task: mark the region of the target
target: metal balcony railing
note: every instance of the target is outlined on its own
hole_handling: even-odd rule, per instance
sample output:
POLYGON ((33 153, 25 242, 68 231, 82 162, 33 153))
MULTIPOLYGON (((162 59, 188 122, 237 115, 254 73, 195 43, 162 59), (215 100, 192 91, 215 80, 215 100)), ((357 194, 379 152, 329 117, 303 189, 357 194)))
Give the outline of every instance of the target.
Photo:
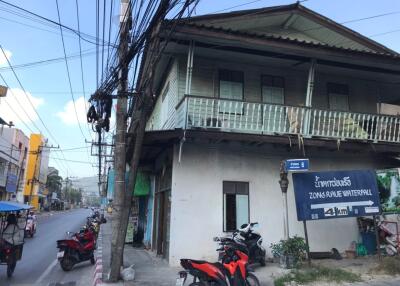
POLYGON ((177 106, 177 125, 182 128, 189 129, 203 128, 208 129, 216 129, 224 131, 275 135, 276 134, 299 134, 305 137, 320 137, 341 139, 366 140, 399 143, 400 139, 400 118, 393 116, 316 109, 304 107, 248 102, 213 98, 186 96, 177 106))

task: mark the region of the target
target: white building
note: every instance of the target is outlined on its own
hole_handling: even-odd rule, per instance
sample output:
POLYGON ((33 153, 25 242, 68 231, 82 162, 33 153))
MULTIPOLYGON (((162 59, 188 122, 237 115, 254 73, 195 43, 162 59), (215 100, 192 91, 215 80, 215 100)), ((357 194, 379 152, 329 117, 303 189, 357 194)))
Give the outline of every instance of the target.
POLYGON ((23 203, 23 188, 25 180, 25 173, 27 161, 26 159, 28 154, 29 138, 20 130, 15 128, 1 127, 0 130, 0 200, 15 199, 23 203))
MULTIPOLYGON (((147 124, 141 161, 142 170, 152 176, 152 188, 147 205, 145 241, 174 266, 184 257, 215 260, 215 244, 211 238, 226 233, 249 221, 259 221, 266 248, 283 238, 283 214, 282 195, 278 184, 280 163, 283 159, 309 157, 312 171, 365 169, 378 169, 398 165, 396 158, 400 151, 400 119, 394 115, 398 115, 400 100, 400 55, 384 46, 298 4, 195 17, 178 23, 157 65, 154 85, 155 99, 147 124)), ((309 223, 310 248, 314 251, 328 251, 334 247, 343 251, 360 238, 355 218, 314 221, 309 223)), ((292 183, 288 189, 290 234, 304 236, 303 224, 297 220, 292 183)), ((149 53, 145 55, 143 67, 149 60, 149 53)), ((165 36, 169 35, 169 28, 165 28, 165 36)))

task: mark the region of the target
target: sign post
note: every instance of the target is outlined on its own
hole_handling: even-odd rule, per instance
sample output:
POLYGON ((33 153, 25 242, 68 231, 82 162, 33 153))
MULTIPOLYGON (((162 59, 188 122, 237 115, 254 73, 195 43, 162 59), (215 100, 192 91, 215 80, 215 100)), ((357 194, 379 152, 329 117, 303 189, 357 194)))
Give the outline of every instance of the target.
POLYGON ((308 233, 307 229, 307 225, 306 220, 303 220, 303 224, 305 237, 306 247, 307 257, 308 265, 311 266, 311 260, 309 244, 308 233))
POLYGON ((289 181, 287 177, 289 171, 308 171, 309 165, 309 159, 289 159, 281 161, 280 170, 280 180, 279 182, 282 193, 283 201, 283 206, 284 214, 283 212, 284 222, 284 236, 285 240, 289 240, 289 230, 288 215, 287 192, 289 181))

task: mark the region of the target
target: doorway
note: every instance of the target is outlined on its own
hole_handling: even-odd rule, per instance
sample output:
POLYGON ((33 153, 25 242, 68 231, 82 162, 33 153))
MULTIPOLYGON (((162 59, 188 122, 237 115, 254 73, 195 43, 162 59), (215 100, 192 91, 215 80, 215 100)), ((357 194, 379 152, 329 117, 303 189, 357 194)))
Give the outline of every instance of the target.
POLYGON ((155 220, 153 234, 153 250, 156 251, 156 254, 168 260, 169 255, 170 235, 170 226, 171 204, 171 192, 172 170, 172 166, 166 168, 162 171, 157 174, 156 179, 156 190, 155 197, 154 216, 155 220))

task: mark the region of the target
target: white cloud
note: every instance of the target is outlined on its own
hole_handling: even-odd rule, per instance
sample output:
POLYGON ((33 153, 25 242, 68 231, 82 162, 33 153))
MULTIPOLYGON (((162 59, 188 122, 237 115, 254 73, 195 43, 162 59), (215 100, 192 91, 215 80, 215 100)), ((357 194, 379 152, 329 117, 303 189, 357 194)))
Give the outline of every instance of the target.
POLYGON ((31 123, 31 120, 34 121, 38 120, 38 116, 32 106, 37 110, 38 107, 44 104, 44 99, 32 96, 28 91, 25 96, 24 91, 18 88, 12 88, 8 90, 6 97, 1 98, 0 109, 0 113, 2 118, 7 122, 12 121, 16 124, 24 122, 27 123, 31 123), (28 100, 27 96, 29 97, 30 101, 28 100), (18 115, 14 114, 17 113, 18 115), (32 105, 30 103, 31 101, 32 105))
POLYGON ((7 58, 9 61, 12 55, 12 54, 9 50, 5 50, 4 48, 4 52, 6 56, 6 58, 4 55, 2 51, 0 49, 0 66, 6 65, 7 63, 7 58))
POLYGON ((79 97, 75 102, 76 113, 75 114, 74 104, 72 100, 67 102, 68 103, 64 106, 64 110, 57 113, 57 116, 61 119, 64 124, 69 125, 78 125, 77 116, 80 124, 86 124, 86 113, 85 104, 87 109, 88 107, 89 109, 89 103, 85 101, 84 97, 79 97))

